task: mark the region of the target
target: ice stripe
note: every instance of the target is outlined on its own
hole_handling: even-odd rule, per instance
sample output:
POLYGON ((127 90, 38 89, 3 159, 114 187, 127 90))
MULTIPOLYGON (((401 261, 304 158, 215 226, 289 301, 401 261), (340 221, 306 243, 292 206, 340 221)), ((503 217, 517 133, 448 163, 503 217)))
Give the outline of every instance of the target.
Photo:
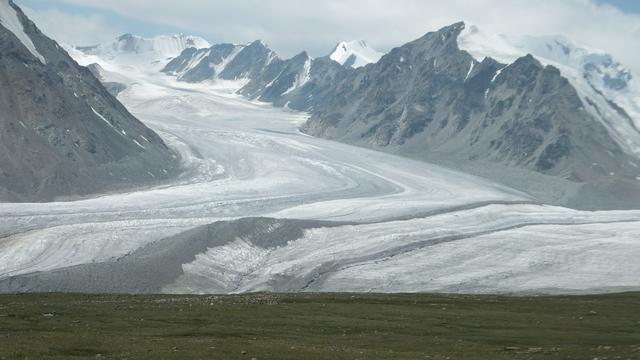
POLYGON ((113 126, 104 116, 99 113, 92 107, 91 108, 95 115, 97 115, 97 116, 111 127, 113 127, 113 126))

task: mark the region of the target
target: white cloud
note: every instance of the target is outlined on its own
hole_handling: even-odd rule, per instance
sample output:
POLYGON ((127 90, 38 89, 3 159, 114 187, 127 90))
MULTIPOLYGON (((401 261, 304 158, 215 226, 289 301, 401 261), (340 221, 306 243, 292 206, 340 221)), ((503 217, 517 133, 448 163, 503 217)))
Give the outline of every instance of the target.
POLYGON ((640 47, 636 44, 640 33, 640 16, 625 14, 609 6, 596 4, 593 0, 473 0, 393 0, 279 0, 275 1, 255 0, 151 0, 61 0, 67 3, 111 10, 129 18, 167 25, 209 35, 212 40, 242 43, 261 38, 287 57, 305 49, 316 55, 326 55, 339 40, 364 39, 384 51, 419 37, 425 33, 460 20, 468 20, 492 32, 503 33, 541 35, 562 34, 580 44, 606 50, 640 73, 640 47))
POLYGON ((86 15, 82 15, 72 14, 55 9, 41 10, 37 11, 27 7, 22 7, 27 16, 48 36, 61 43, 77 45, 92 45, 112 39, 119 34, 119 31, 108 25, 103 16, 98 14, 86 15))

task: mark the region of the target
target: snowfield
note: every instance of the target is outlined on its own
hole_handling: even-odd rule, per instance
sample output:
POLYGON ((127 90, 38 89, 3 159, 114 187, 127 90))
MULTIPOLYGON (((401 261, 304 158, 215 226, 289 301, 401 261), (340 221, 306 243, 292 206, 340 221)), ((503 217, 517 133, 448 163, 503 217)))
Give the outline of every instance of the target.
MULTIPOLYGON (((180 276, 161 284, 162 291, 172 293, 231 293, 255 291, 500 292, 598 292, 640 288, 640 211, 584 212, 542 205, 528 195, 483 179, 421 162, 307 136, 297 131, 308 115, 245 100, 234 94, 236 83, 197 85, 182 83, 138 64, 120 64, 74 54, 80 63, 99 61, 109 79, 128 86, 118 97, 140 119, 157 131, 181 156, 186 170, 182 177, 164 186, 81 200, 42 204, 0 204, 0 283, 16 284, 15 279, 30 278, 74 267, 117 262, 161 240, 218 221, 254 217, 330 221, 334 226, 312 226, 302 230, 302 236, 280 244, 267 245, 241 235, 192 254, 192 259, 181 264, 180 276)), ((18 289, 37 292, 39 287, 28 282, 18 289)), ((10 291, 16 287, 0 285, 0 290, 10 291)))

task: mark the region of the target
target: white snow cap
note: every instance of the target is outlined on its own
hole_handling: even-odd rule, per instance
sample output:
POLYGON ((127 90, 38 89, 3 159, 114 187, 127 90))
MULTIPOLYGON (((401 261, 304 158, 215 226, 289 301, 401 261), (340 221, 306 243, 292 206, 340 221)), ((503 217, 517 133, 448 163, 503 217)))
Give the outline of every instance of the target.
POLYGON ((370 47, 366 41, 353 41, 349 42, 342 42, 337 45, 329 57, 342 65, 347 65, 357 69, 368 64, 378 62, 384 54, 370 47))
POLYGON ((188 48, 206 48, 210 47, 210 43, 199 37, 180 34, 158 36, 151 38, 146 38, 130 34, 124 34, 113 41, 99 45, 95 47, 81 48, 83 52, 93 55, 100 55, 114 57, 120 55, 129 55, 154 54, 160 57, 176 57, 183 51, 188 48))
POLYGON ((30 52, 44 64, 46 64, 46 60, 37 50, 29 36, 25 33, 23 24, 20 20, 16 11, 11 5, 8 0, 0 0, 0 24, 15 35, 30 52))
POLYGON ((460 49, 466 51, 474 57, 479 62, 483 61, 485 57, 490 57, 504 64, 510 64, 518 58, 527 54, 526 53, 512 45, 502 36, 482 31, 477 25, 465 21, 464 28, 458 37, 457 41, 460 49))

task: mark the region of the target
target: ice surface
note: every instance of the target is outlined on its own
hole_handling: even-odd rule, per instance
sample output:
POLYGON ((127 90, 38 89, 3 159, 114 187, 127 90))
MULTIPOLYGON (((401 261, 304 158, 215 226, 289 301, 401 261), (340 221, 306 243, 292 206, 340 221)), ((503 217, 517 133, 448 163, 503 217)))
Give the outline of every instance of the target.
POLYGON ((485 293, 538 291, 551 292, 561 289, 571 292, 592 291, 596 289, 637 287, 639 282, 635 275, 640 271, 640 264, 634 260, 640 253, 638 238, 640 234, 639 212, 610 212, 590 213, 537 205, 489 205, 416 219, 311 230, 301 239, 268 251, 240 241, 212 249, 184 267, 185 275, 175 283, 164 289, 169 292, 183 292, 186 288, 193 292, 314 291, 410 292, 432 291, 485 293), (303 279, 296 283, 291 278, 303 279))

